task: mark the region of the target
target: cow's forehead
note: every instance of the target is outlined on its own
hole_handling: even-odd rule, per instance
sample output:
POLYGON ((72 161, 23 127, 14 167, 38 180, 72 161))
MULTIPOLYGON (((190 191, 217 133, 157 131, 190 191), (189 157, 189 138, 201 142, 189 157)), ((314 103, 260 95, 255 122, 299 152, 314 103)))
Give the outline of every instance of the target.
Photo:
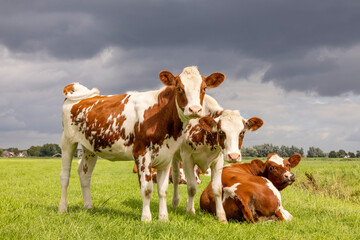
POLYGON ((185 90, 191 90, 193 89, 198 90, 200 87, 202 83, 202 77, 199 72, 196 66, 190 66, 192 67, 188 67, 184 68, 183 72, 179 75, 181 81, 185 88, 185 90))
POLYGON ((235 133, 235 134, 240 132, 244 129, 243 118, 238 111, 235 111, 225 110, 220 117, 220 121, 221 125, 220 127, 222 131, 229 134, 230 133, 235 133))
POLYGON ((276 154, 275 154, 271 156, 268 161, 274 162, 275 163, 283 167, 284 167, 284 159, 278 155, 276 154))

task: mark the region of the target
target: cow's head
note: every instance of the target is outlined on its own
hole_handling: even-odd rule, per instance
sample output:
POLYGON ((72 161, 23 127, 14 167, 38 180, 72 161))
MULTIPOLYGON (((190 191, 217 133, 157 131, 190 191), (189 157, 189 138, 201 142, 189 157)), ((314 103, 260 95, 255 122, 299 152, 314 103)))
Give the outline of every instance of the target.
POLYGON ((248 120, 243 118, 238 111, 224 110, 222 114, 218 118, 214 119, 208 116, 203 117, 199 119, 199 123, 202 128, 207 131, 217 132, 217 138, 219 146, 222 148, 224 155, 224 160, 230 162, 241 162, 241 148, 246 131, 255 131, 260 128, 263 124, 263 122, 260 118, 254 117, 248 120))
POLYGON ((190 67, 186 67, 181 74, 175 76, 169 71, 161 71, 159 75, 160 80, 167 86, 174 87, 176 94, 176 102, 178 107, 182 112, 183 116, 189 118, 193 118, 200 117, 202 114, 203 109, 202 109, 205 92, 206 88, 214 88, 220 85, 225 79, 225 75, 221 73, 214 73, 206 77, 201 75, 198 70, 194 65, 190 67))
POLYGON ((270 180, 279 191, 290 185, 295 181, 295 176, 290 170, 298 165, 301 160, 301 154, 296 154, 292 155, 289 159, 284 159, 277 154, 273 153, 268 155, 266 163, 264 163, 260 160, 256 159, 251 162, 254 168, 258 170, 260 174, 270 180))

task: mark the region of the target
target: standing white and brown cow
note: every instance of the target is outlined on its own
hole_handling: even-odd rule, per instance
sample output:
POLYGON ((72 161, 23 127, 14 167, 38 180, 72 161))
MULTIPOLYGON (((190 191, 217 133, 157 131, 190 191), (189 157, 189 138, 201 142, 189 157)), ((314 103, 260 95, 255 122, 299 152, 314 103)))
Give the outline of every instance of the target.
POLYGON ((183 161, 183 166, 187 183, 187 190, 188 194, 187 203, 187 212, 195 214, 194 201, 194 197, 197 191, 197 183, 194 172, 194 166, 197 165, 201 171, 205 172, 210 167, 211 171, 212 189, 216 205, 216 216, 225 223, 226 219, 223 211, 222 198, 222 189, 221 176, 224 160, 231 162, 241 162, 241 153, 240 151, 246 131, 255 131, 263 125, 263 121, 260 118, 254 117, 248 120, 242 117, 238 111, 224 110, 216 119, 206 116, 199 119, 192 119, 184 131, 184 140, 179 149, 174 156, 172 167, 174 190, 172 205, 177 207, 179 204, 178 181, 179 177, 179 162, 183 161))
POLYGON ((143 205, 141 220, 147 222, 151 221, 150 200, 153 190, 153 185, 151 177, 151 168, 157 169, 157 186, 159 198, 159 220, 168 221, 168 214, 166 200, 170 165, 174 154, 181 143, 180 139, 184 128, 190 119, 200 117, 203 110, 203 105, 206 100, 205 89, 217 87, 224 81, 225 77, 223 73, 214 73, 207 77, 202 76, 196 67, 191 66, 184 69, 181 74, 175 76, 169 71, 160 71, 159 78, 166 86, 158 90, 143 92, 128 92, 122 95, 104 96, 99 95, 99 91, 95 89, 90 90, 77 83, 66 86, 63 92, 66 98, 62 109, 63 131, 61 144, 62 152, 62 161, 60 181, 61 185, 61 198, 58 211, 67 211, 67 201, 66 197, 70 174, 71 162, 78 143, 82 145, 84 154, 78 169, 85 208, 92 208, 90 189, 91 176, 98 156, 111 160, 129 160, 134 159, 139 170, 138 175, 143 205))

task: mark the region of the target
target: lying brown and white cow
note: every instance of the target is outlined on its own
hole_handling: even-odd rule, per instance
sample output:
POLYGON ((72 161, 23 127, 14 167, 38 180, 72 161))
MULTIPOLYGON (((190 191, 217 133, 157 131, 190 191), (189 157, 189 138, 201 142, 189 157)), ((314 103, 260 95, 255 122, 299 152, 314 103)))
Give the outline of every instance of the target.
POLYGON ((190 120, 189 124, 185 130, 185 140, 181 146, 179 151, 174 155, 173 165, 174 193, 172 203, 174 207, 179 205, 178 183, 176 180, 180 161, 182 161, 187 181, 187 190, 188 194, 187 203, 187 211, 195 215, 194 201, 194 197, 197 191, 197 184, 194 172, 194 166, 197 165, 203 173, 210 167, 211 169, 212 189, 215 194, 216 212, 217 219, 226 219, 220 209, 222 209, 221 192, 221 176, 224 160, 231 161, 241 161, 241 155, 240 151, 244 136, 246 131, 254 131, 260 128, 264 122, 258 118, 252 118, 248 120, 244 119, 238 111, 224 110, 216 119, 206 116, 199 119, 190 120))
POLYGON ((66 86, 63 91, 66 98, 62 110, 63 131, 61 144, 62 152, 62 162, 60 179, 61 185, 61 198, 58 211, 67 211, 67 189, 69 182, 71 162, 78 143, 83 146, 83 156, 78 169, 85 208, 92 208, 92 203, 90 193, 90 185, 92 173, 98 156, 111 160, 129 160, 134 159, 139 169, 138 174, 141 195, 143 200, 143 207, 141 220, 146 222, 151 221, 150 200, 153 190, 153 186, 151 174, 151 168, 157 169, 157 186, 159 198, 159 220, 168 221, 168 214, 166 202, 166 197, 168 186, 169 170, 173 156, 182 141, 180 141, 184 128, 191 118, 198 118, 202 114, 203 106, 208 98, 205 94, 205 89, 217 87, 224 81, 225 77, 223 73, 214 73, 207 77, 202 76, 196 67, 186 67, 180 75, 175 76, 169 71, 160 71, 159 78, 166 86, 158 90, 143 92, 128 92, 122 95, 104 96, 99 95, 99 91, 95 89, 90 90, 78 83, 66 86))
MULTIPOLYGON (((251 222, 278 219, 285 221, 291 221, 292 215, 282 207, 280 191, 295 181, 295 175, 289 169, 295 167, 299 164, 302 155, 298 154, 291 156, 288 160, 283 158, 276 154, 270 154, 265 163, 258 159, 252 160, 251 163, 245 163, 231 164, 223 168, 222 176, 223 194, 223 204, 226 214, 227 219, 235 219, 241 221, 245 220, 251 222)), ((202 194, 200 200, 200 208, 211 213, 215 213, 215 201, 210 182, 202 194)))

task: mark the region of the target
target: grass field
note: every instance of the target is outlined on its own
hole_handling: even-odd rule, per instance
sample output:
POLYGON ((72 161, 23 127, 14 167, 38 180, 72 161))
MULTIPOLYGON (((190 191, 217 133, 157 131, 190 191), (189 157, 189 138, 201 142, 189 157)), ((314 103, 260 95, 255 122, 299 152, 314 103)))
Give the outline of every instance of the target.
POLYGON ((293 169, 298 181, 294 184, 281 192, 284 207, 295 217, 291 222, 268 222, 253 224, 234 222, 224 225, 217 222, 214 216, 201 212, 199 208, 199 197, 211 178, 200 176, 203 181, 196 196, 195 206, 197 214, 193 216, 186 214, 186 186, 180 186, 180 207, 175 209, 171 207, 172 185, 170 185, 168 199, 169 223, 158 222, 158 200, 155 186, 151 203, 152 223, 145 224, 140 221, 142 203, 136 175, 132 173, 133 162, 111 162, 99 159, 93 175, 92 194, 94 210, 83 210, 81 191, 76 169, 77 165, 74 159, 68 194, 69 208, 67 213, 59 213, 57 209, 60 197, 60 185, 59 180, 61 159, 0 159, 0 239, 189 239, 360 239, 360 160, 346 161, 341 160, 309 159, 303 160, 298 167, 293 169))

